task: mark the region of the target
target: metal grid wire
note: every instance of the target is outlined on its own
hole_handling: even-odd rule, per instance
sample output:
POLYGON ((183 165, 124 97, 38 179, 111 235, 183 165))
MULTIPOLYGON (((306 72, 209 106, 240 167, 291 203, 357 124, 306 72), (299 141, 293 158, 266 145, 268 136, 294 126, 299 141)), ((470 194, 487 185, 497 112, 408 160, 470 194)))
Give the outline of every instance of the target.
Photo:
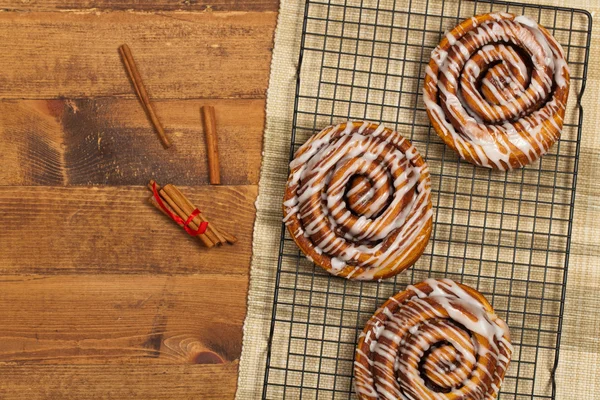
POLYGON ((512 3, 459 0, 307 0, 298 68, 298 80, 290 157, 306 139, 326 126, 349 119, 379 121, 397 130, 412 141, 429 164, 432 180, 434 215, 434 227, 427 250, 414 266, 394 278, 379 282, 353 282, 331 276, 302 256, 283 225, 263 395, 267 399, 346 399, 354 397, 352 381, 355 344, 364 324, 384 301, 410 284, 432 277, 448 277, 476 288, 490 300, 498 314, 509 324, 515 350, 499 399, 554 399, 556 390, 554 376, 558 360, 583 111, 579 102, 585 87, 591 30, 591 15, 581 10, 512 3), (466 18, 491 11, 505 11, 529 16, 550 30, 565 49, 571 72, 571 93, 561 140, 538 161, 523 169, 507 172, 492 171, 463 162, 439 139, 430 125, 421 98, 423 78, 430 54, 444 33, 466 18))

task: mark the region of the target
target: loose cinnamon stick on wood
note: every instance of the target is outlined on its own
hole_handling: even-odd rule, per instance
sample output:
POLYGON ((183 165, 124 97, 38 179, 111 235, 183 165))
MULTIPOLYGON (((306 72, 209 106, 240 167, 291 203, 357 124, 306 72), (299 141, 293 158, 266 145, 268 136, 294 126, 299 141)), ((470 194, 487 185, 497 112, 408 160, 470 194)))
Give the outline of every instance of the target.
POLYGON ((213 106, 201 106, 201 112, 203 119, 203 124, 206 141, 209 172, 209 180, 211 184, 221 184, 220 177, 218 150, 215 110, 213 106))
MULTIPOLYGON (((162 189, 180 205, 183 210, 190 213, 196 208, 181 192, 178 188, 173 185, 168 184, 162 189), (182 206, 183 203, 186 206, 182 206)), ((208 231, 210 231, 216 235, 221 244, 228 243, 233 244, 238 240, 231 235, 226 235, 229 236, 229 240, 219 231, 213 222, 210 222, 208 226, 208 231)), ((200 213, 199 218, 205 221, 204 217, 200 213)))
POLYGON ((148 117, 152 123, 165 149, 171 147, 171 142, 165 133, 162 125, 155 112, 144 85, 140 74, 134 60, 130 49, 127 44, 124 44, 119 47, 119 51, 123 59, 126 69, 134 87, 137 95, 148 117))
MULTIPOLYGON (((169 209, 172 213, 179 215, 183 219, 187 220, 189 214, 186 215, 184 211, 180 208, 177 205, 172 199, 165 194, 158 184, 156 184, 156 188, 159 193, 169 209)), ((206 233, 197 235, 198 239, 207 247, 210 248, 214 246, 218 240, 217 238, 205 232, 206 233)), ((163 214, 168 215, 160 206, 153 195, 149 200, 151 204, 158 208, 163 214)), ((189 223, 190 229, 197 230, 199 226, 195 219, 189 223)), ((150 181, 148 188, 152 191, 153 184, 156 182, 150 181)))

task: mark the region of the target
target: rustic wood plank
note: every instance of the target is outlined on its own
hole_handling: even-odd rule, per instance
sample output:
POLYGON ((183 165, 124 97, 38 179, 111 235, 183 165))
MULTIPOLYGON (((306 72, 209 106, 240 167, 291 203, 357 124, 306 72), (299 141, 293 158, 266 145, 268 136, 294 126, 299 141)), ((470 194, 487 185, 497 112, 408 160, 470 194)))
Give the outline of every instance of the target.
MULTIPOLYGON (((0 187, 0 194, 0 256, 0 274, 33 273, 57 274, 70 272, 107 274, 114 273, 216 273, 247 274, 250 260, 252 230, 255 209, 254 202, 257 192, 256 186, 227 186, 181 187, 182 191, 204 212, 209 221, 217 221, 220 227, 237 237, 236 245, 210 249, 203 248, 197 239, 189 236, 146 202, 151 193, 144 187, 133 187, 78 188, 46 187, 0 187)), ((159 176, 153 176, 159 183, 166 184, 159 176)))
POLYGON ((264 98, 267 87, 273 32, 276 21, 276 12, 222 13, 174 12, 154 13, 124 12, 37 12, 30 13, 0 12, 0 37, 11 37, 3 43, 3 55, 0 59, 0 98, 64 98, 119 95, 134 98, 134 92, 125 72, 117 50, 122 43, 129 44, 152 99, 214 98, 244 97, 249 98, 264 98))
POLYGON ((160 101, 155 103, 157 111, 174 146, 166 152, 136 99, 105 98, 64 100, 0 100, 0 152, 1 156, 0 185, 145 185, 152 173, 164 180, 178 185, 197 185, 209 183, 205 141, 199 107, 206 104, 214 105, 216 109, 222 183, 226 185, 245 184, 257 184, 262 150, 262 128, 264 124, 264 100, 208 100, 160 101))
POLYGON ((14 362, 33 364, 210 364, 234 361, 240 356, 247 281, 246 276, 223 273, 188 276, 93 275, 27 276, 0 276, 0 326, 0 363, 14 362))
POLYGON ((3 377, 0 381, 0 397, 4 400, 23 400, 76 399, 80 400, 117 399, 156 399, 187 400, 194 399, 213 400, 231 399, 235 396, 237 363, 229 363, 221 365, 158 365, 154 366, 142 365, 91 365, 69 366, 54 365, 50 366, 32 366, 10 365, 0 366, 0 373, 3 377))
POLYGON ((109 10, 163 11, 168 10, 173 11, 177 10, 188 11, 278 11, 279 1, 275 0, 218 0, 214 1, 202 0, 180 0, 176 1, 162 0, 147 0, 134 2, 127 0, 85 0, 81 1, 73 0, 6 0, 2 2, 2 9, 13 11, 21 11, 84 10, 88 9, 109 10))

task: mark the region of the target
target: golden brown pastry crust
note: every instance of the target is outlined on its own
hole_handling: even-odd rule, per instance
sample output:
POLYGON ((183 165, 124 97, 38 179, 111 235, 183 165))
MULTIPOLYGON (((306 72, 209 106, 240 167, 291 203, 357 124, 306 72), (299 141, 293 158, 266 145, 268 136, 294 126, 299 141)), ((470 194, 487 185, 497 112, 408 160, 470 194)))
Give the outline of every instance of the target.
POLYGON ((308 258, 334 275, 359 280, 375 280, 390 277, 411 266, 422 255, 431 233, 432 223, 430 174, 427 165, 414 146, 398 133, 379 124, 364 122, 349 122, 326 128, 309 139, 297 152, 290 166, 290 173, 283 202, 284 220, 291 236, 308 258))
POLYGON ((424 99, 428 115, 437 134, 465 160, 476 165, 503 170, 519 168, 531 163, 547 152, 560 136, 569 90, 569 73, 562 48, 547 30, 528 18, 505 13, 494 13, 473 17, 464 21, 444 36, 439 45, 434 50, 426 72, 424 87, 424 99))
POLYGON ((408 288, 389 299, 368 322, 360 336, 355 357, 354 377, 355 387, 359 399, 458 399, 490 400, 496 398, 510 360, 512 349, 508 327, 495 313, 488 301, 474 289, 447 279, 441 280, 429 279, 408 288))

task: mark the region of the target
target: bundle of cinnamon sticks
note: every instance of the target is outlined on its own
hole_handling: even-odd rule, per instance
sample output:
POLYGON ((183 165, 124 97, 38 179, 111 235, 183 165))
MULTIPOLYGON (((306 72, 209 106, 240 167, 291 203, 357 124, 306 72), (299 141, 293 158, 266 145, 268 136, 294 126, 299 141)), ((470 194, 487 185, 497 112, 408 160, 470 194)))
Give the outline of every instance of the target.
MULTIPOLYGON (((183 194, 178 188, 171 184, 161 187, 153 180, 149 182, 148 187, 153 193, 148 201, 164 214, 171 218, 171 215, 179 216, 182 221, 177 220, 176 222, 183 227, 185 223, 190 217, 197 209, 183 194), (160 197, 162 206, 154 195, 154 188, 160 197)), ((235 243, 237 240, 234 236, 223 231, 217 228, 213 222, 208 222, 202 214, 198 214, 186 225, 193 231, 198 231, 202 223, 208 223, 204 232, 196 236, 204 246, 209 248, 222 245, 226 243, 231 244, 235 243)))

